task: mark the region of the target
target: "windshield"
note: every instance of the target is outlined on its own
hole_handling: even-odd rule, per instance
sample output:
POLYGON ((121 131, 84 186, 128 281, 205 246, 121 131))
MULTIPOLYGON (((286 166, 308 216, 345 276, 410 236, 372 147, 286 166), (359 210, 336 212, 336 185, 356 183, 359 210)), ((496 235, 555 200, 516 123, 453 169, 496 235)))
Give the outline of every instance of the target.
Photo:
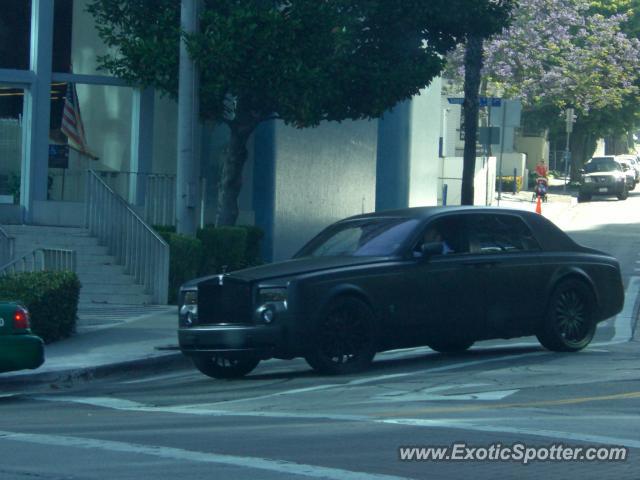
POLYGON ((395 254, 405 241, 415 229, 419 221, 415 219, 397 218, 369 218, 365 219, 338 223, 328 228, 304 247, 294 258, 309 256, 319 257, 338 256, 387 256, 395 254))
POLYGON ((584 165, 584 169, 585 173, 603 172, 614 171, 620 171, 621 169, 618 163, 614 159, 604 158, 599 159, 593 159, 589 162, 584 165))

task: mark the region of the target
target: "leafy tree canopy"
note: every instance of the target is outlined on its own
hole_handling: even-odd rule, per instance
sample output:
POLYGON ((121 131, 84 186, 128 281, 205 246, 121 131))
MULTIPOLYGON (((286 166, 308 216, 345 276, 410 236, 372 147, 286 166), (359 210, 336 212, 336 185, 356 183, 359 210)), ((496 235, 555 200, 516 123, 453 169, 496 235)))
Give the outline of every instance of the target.
MULTIPOLYGON (((513 0, 329 0, 205 0, 198 33, 186 36, 190 54, 200 67, 200 113, 205 118, 225 122, 230 128, 231 136, 228 157, 223 160, 219 190, 217 225, 233 224, 237 216, 237 197, 240 192, 242 167, 247 157, 246 140, 259 123, 270 118, 279 118, 296 127, 314 126, 325 120, 365 119, 378 117, 399 102, 411 98, 441 73, 445 63, 444 55, 469 35, 487 36, 500 31, 508 20, 513 0)), ((174 98, 177 94, 180 28, 180 3, 176 0, 92 0, 87 9, 94 16, 100 36, 115 53, 98 59, 103 68, 133 84, 155 87, 174 98)))

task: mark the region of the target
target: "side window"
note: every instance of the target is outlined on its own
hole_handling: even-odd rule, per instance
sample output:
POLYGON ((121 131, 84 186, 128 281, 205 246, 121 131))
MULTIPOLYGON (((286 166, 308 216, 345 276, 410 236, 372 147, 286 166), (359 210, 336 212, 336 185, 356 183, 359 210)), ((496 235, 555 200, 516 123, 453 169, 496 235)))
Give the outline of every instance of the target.
POLYGON ((511 215, 489 214, 471 216, 469 224, 469 247, 470 253, 496 253, 520 251, 539 250, 540 248, 530 229, 519 217, 511 215))
POLYGON ((442 254, 448 254, 469 253, 468 244, 463 226, 463 216, 457 215, 453 215, 442 218, 438 218, 427 224, 414 248, 414 256, 421 256, 421 248, 424 243, 439 242, 443 242, 443 249, 442 254))

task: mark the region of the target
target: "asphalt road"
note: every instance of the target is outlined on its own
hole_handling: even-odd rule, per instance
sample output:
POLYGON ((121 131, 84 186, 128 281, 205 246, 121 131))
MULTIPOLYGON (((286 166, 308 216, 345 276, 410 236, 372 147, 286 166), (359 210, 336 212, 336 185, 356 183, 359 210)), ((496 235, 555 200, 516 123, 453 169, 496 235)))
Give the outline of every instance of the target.
POLYGON ((595 342, 583 352, 568 354, 546 352, 531 338, 480 343, 464 355, 448 356, 422 348, 379 354, 373 368, 363 374, 340 377, 316 376, 302 360, 264 362, 246 380, 214 381, 189 368, 145 373, 125 372, 101 380, 73 385, 52 385, 18 395, 0 396, 0 480, 55 479, 273 479, 306 478, 353 479, 431 478, 436 479, 556 478, 639 479, 640 471, 640 343, 628 340, 632 333, 631 315, 640 283, 640 192, 623 202, 603 200, 576 206, 559 221, 581 243, 611 252, 621 260, 627 293, 627 314, 601 324, 595 342), (506 448, 529 448, 544 459, 553 444, 584 449, 578 455, 593 447, 622 447, 627 457, 625 461, 521 461, 457 460, 401 461, 400 447, 446 447, 460 443, 475 451, 459 449, 463 454, 487 455, 490 447, 503 454, 506 448))

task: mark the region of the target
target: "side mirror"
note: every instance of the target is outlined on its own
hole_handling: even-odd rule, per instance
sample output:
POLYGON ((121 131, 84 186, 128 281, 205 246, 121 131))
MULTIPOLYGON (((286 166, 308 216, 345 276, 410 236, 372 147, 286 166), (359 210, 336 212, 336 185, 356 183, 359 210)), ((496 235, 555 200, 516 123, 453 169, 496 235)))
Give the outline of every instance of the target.
POLYGON ((581 174, 585 174, 585 172, 584 168, 580 168, 582 169, 579 169, 579 173, 581 174))
POLYGON ((444 250, 444 242, 428 242, 421 245, 422 259, 427 259, 435 255, 441 255, 444 250))

